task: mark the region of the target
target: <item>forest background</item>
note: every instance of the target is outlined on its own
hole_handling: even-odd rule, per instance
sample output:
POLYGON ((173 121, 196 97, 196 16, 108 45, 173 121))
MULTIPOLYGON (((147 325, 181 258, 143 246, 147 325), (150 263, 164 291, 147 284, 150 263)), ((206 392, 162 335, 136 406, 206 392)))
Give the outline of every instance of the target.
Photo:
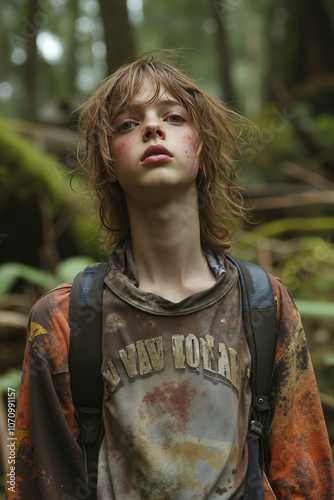
POLYGON ((236 161, 241 186, 247 186, 246 206, 252 208, 253 222, 247 226, 238 227, 232 252, 237 256, 259 263, 282 280, 292 293, 301 312, 315 369, 331 442, 334 438, 334 167, 334 4, 329 0, 251 0, 171 0, 164 2, 147 0, 1 0, 0 37, 0 385, 3 396, 0 400, 1 472, 5 474, 7 423, 6 395, 8 386, 18 388, 29 309, 42 293, 62 282, 71 280, 85 264, 106 258, 101 249, 98 227, 89 197, 73 193, 69 186, 70 172, 76 165, 77 132, 76 128, 77 108, 94 89, 97 84, 138 50, 182 48, 181 64, 199 84, 258 125, 258 133, 239 149, 236 161))

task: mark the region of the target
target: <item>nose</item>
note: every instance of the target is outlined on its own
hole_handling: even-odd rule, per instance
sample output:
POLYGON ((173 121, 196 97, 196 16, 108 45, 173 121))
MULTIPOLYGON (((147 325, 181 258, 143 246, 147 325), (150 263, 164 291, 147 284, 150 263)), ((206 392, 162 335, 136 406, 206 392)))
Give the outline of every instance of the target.
POLYGON ((165 139, 165 132, 162 124, 158 118, 154 116, 149 116, 151 117, 148 117, 144 125, 143 134, 143 139, 145 142, 152 138, 157 137, 162 138, 160 139, 165 139))

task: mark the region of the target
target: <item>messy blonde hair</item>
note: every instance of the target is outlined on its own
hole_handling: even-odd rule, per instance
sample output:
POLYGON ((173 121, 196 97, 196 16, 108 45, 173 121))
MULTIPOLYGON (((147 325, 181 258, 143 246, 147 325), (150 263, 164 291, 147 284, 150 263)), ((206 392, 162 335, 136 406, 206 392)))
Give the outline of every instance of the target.
POLYGON ((119 68, 116 72, 102 82, 89 100, 82 106, 79 121, 79 129, 85 141, 86 146, 78 167, 75 172, 87 171, 89 187, 96 194, 101 224, 106 233, 106 246, 110 248, 130 237, 130 228, 125 197, 120 184, 110 182, 113 172, 113 159, 110 154, 110 142, 115 132, 113 122, 120 110, 130 102, 140 90, 144 79, 149 79, 157 89, 152 101, 159 95, 161 85, 172 96, 182 104, 189 114, 191 122, 198 134, 198 149, 199 163, 203 167, 196 178, 199 206, 199 214, 201 233, 201 247, 204 252, 211 250, 221 253, 231 246, 231 228, 236 219, 246 219, 241 193, 236 186, 236 175, 234 163, 232 158, 238 142, 238 135, 234 127, 247 122, 242 117, 222 104, 219 100, 209 95, 183 73, 168 63, 157 59, 151 53, 119 68))

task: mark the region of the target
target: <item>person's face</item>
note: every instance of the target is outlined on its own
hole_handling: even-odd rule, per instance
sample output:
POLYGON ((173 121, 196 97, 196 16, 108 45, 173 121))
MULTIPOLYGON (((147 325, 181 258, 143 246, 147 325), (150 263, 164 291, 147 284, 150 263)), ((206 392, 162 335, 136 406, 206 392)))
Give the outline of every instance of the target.
POLYGON ((161 86, 160 93, 152 103, 148 101, 153 97, 155 89, 150 81, 145 80, 141 90, 129 104, 116 117, 113 122, 115 132, 110 144, 110 148, 115 176, 110 182, 119 182, 122 187, 126 197, 141 198, 147 202, 165 193, 171 195, 179 193, 179 189, 184 189, 194 185, 198 170, 198 161, 197 152, 198 140, 196 131, 185 108, 161 86))

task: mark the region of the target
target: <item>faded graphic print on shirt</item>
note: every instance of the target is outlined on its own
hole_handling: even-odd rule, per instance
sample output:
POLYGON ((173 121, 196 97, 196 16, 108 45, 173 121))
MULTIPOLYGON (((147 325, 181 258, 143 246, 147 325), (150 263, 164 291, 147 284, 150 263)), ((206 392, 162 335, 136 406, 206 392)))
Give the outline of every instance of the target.
POLYGON ((250 355, 242 324, 240 294, 236 271, 231 265, 226 275, 221 276, 210 292, 205 291, 175 304, 160 297, 133 289, 134 285, 113 268, 108 278, 104 305, 103 361, 102 368, 105 390, 104 416, 106 437, 99 463, 99 499, 168 499, 179 498, 186 499, 241 498, 247 467, 247 452, 246 439, 251 396, 249 383, 250 367, 250 355))

